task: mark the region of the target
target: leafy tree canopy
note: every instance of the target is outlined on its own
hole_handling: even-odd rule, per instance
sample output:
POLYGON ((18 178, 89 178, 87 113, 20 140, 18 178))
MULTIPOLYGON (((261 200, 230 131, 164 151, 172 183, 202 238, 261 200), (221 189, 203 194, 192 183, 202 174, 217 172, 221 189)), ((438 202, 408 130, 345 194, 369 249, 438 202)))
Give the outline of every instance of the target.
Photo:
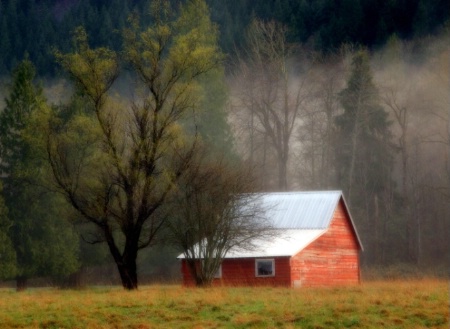
POLYGON ((75 41, 77 49, 69 53, 57 53, 58 61, 67 72, 88 101, 87 111, 64 121, 57 118, 51 122, 48 151, 53 173, 59 189, 70 203, 86 221, 98 229, 96 240, 106 242, 120 274, 124 289, 137 289, 137 258, 139 250, 148 247, 158 234, 166 219, 159 211, 190 164, 196 145, 196 134, 189 134, 188 126, 195 127, 195 115, 200 106, 203 92, 199 78, 214 70, 221 64, 222 56, 217 45, 216 28, 209 19, 209 13, 204 1, 194 0, 181 7, 178 15, 173 15, 169 1, 152 1, 151 8, 152 25, 143 27, 137 14, 130 18, 130 25, 124 32, 124 58, 136 77, 136 94, 134 99, 119 100, 111 95, 110 89, 119 74, 120 62, 115 51, 105 48, 90 48, 84 29, 77 29, 75 41))

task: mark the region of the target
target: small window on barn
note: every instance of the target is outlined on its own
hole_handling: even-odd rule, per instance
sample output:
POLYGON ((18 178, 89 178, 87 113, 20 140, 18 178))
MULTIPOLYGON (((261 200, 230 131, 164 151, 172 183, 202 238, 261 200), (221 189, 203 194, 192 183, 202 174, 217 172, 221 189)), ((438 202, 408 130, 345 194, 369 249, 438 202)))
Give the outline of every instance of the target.
POLYGON ((275 264, 274 259, 259 259, 255 260, 255 273, 256 277, 266 277, 275 276, 275 264))
POLYGON ((214 278, 221 278, 222 276, 222 264, 220 264, 219 267, 214 275, 214 278))

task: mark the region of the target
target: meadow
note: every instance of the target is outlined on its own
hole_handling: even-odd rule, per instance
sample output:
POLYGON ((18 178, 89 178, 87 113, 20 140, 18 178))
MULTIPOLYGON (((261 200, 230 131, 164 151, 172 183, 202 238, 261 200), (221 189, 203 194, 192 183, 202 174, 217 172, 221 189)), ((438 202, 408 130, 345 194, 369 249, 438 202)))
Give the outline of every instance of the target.
POLYGON ((250 288, 184 288, 177 285, 159 285, 143 286, 137 291, 125 291, 117 287, 94 287, 81 290, 33 289, 19 293, 11 289, 0 289, 0 328, 185 328, 365 328, 450 328, 449 315, 449 283, 445 280, 435 280, 431 280, 367 282, 357 286, 334 288, 307 288, 295 289, 266 287, 250 288))

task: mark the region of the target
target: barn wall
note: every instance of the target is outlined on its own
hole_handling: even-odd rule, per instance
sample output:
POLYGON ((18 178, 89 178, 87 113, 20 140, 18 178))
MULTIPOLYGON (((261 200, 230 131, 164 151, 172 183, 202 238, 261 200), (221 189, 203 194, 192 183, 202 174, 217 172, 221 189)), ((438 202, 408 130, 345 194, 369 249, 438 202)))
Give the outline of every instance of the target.
POLYGON ((351 225, 348 215, 341 199, 335 212, 328 231, 291 259, 291 268, 292 284, 294 287, 305 286, 321 286, 334 285, 355 284, 359 283, 360 278, 359 257, 359 246, 351 225))
MULTIPOLYGON (((213 285, 238 286, 291 286, 290 273, 290 261, 289 257, 275 257, 275 277, 255 277, 255 258, 246 258, 224 259, 222 263, 222 278, 214 279, 213 285)), ((194 286, 195 282, 192 277, 186 264, 185 260, 182 260, 182 267, 183 285, 188 286, 194 286)))
POLYGON ((181 267, 182 281, 184 286, 195 286, 195 281, 192 276, 185 260, 186 259, 182 259, 181 262, 181 267))

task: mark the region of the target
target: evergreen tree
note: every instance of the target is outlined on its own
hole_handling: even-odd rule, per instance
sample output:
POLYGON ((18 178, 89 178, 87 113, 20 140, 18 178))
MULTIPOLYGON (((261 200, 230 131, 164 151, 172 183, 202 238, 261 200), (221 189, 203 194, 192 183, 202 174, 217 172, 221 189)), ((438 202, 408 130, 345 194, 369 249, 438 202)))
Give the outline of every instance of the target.
MULTIPOLYGON (((232 146, 231 132, 227 120, 227 116, 225 111, 225 107, 227 100, 227 92, 225 84, 225 73, 221 64, 216 67, 205 74, 200 78, 200 83, 204 91, 200 101, 196 125, 199 134, 204 142, 210 147, 230 155, 232 154, 232 146)), ((182 29, 187 33, 191 30, 206 31, 212 27, 215 32, 217 25, 212 25, 209 16, 208 9, 206 5, 201 6, 186 6, 184 9, 186 17, 183 23, 182 29)), ((216 33, 205 34, 203 38, 204 44, 210 47, 214 47, 217 42, 216 33)))
POLYGON ((215 150, 220 151, 228 155, 233 155, 233 140, 231 131, 227 120, 226 105, 228 93, 224 81, 224 72, 222 69, 218 69, 205 75, 205 77, 200 81, 204 90, 204 95, 199 106, 199 110, 197 126, 199 134, 205 143, 215 150))
POLYGON ((5 99, 6 107, 0 116, 0 174, 4 186, 3 195, 12 223, 9 234, 17 256, 17 269, 16 278, 18 291, 26 288, 27 279, 39 275, 47 275, 64 276, 77 269, 76 253, 71 242, 75 237, 67 224, 63 221, 64 215, 63 208, 58 203, 58 199, 41 187, 41 175, 44 170, 43 163, 36 146, 40 140, 33 124, 33 116, 43 108, 45 103, 41 88, 34 83, 35 69, 29 58, 25 58, 13 72, 9 96, 5 99))
POLYGON ((388 207, 390 203, 389 197, 391 193, 392 183, 391 179, 392 165, 392 154, 390 125, 387 112, 381 107, 378 91, 373 81, 369 60, 369 54, 365 51, 359 51, 353 57, 351 74, 347 82, 347 87, 341 92, 340 99, 344 112, 335 119, 338 130, 337 161, 338 183, 344 190, 346 196, 352 208, 360 220, 364 221, 362 232, 367 233, 368 249, 373 253, 367 252, 365 256, 372 261, 378 261, 380 249, 382 222, 386 215, 384 207, 388 207))

